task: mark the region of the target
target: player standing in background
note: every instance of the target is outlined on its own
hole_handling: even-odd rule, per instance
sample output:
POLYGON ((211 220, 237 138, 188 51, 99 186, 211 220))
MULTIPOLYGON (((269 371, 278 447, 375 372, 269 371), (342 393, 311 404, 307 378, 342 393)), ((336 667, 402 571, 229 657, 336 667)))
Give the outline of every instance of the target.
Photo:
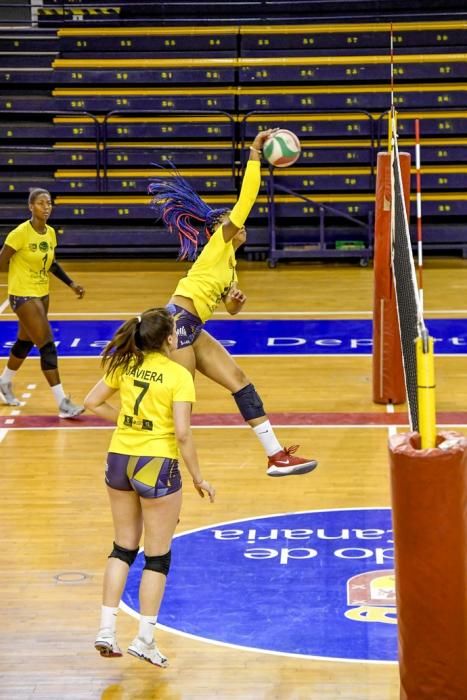
POLYGON ((75 405, 65 393, 59 376, 57 352, 48 318, 49 300, 49 271, 72 289, 78 298, 82 298, 85 292, 84 288, 71 280, 55 259, 55 249, 57 245, 56 232, 47 222, 52 210, 51 196, 47 190, 36 188, 31 190, 28 201, 31 218, 18 226, 8 234, 0 254, 0 270, 8 270, 8 289, 10 306, 18 318, 18 331, 17 338, 11 350, 7 364, 0 376, 0 397, 7 405, 18 406, 21 402, 13 395, 12 382, 17 372, 35 344, 39 348, 41 369, 54 395, 61 418, 75 418, 85 410, 83 406, 75 405))
POLYGON ((105 476, 115 532, 114 547, 108 559, 104 577, 100 627, 94 646, 104 656, 122 656, 116 638, 116 624, 118 608, 130 568, 138 553, 144 526, 144 552, 145 564, 139 589, 140 619, 138 635, 128 648, 128 653, 162 667, 167 666, 167 658, 158 650, 153 636, 171 559, 171 541, 178 521, 182 499, 182 485, 178 459, 180 452, 193 480, 194 487, 201 497, 206 491, 212 503, 216 491, 202 476, 190 427, 191 411, 195 396, 193 378, 187 370, 169 357, 177 341, 174 319, 166 309, 153 308, 123 324, 103 351, 103 364, 107 372, 86 397, 85 406, 102 418, 117 424, 109 448, 105 476), (117 391, 120 397, 120 412, 107 402, 117 391))
POLYGON ((252 383, 225 348, 203 328, 221 301, 231 315, 238 314, 247 298, 237 286, 236 251, 246 240, 245 222, 256 200, 261 183, 260 160, 264 141, 277 130, 270 129, 257 134, 252 144, 239 198, 232 211, 225 209, 212 210, 179 174, 173 173, 166 179, 156 179, 149 186, 153 207, 170 232, 178 235, 180 242, 180 259, 196 259, 186 276, 180 280, 167 307, 176 318, 178 345, 172 357, 194 375, 197 370, 231 392, 241 414, 251 427, 260 441, 268 457, 267 475, 277 477, 310 472, 317 466, 316 460, 301 458, 294 454, 298 446, 283 448, 277 439, 263 406, 261 399, 252 383), (202 235, 208 241, 197 257, 198 245, 202 235))

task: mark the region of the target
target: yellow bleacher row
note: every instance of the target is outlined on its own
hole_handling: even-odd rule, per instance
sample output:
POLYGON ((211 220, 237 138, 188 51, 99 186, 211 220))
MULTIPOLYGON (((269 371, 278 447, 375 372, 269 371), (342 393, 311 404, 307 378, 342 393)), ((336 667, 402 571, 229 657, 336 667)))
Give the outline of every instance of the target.
POLYGON ((467 23, 464 19, 447 21, 405 22, 358 23, 340 24, 336 23, 310 24, 289 24, 282 26, 262 24, 258 25, 193 27, 83 27, 80 28, 70 27, 59 28, 57 33, 59 37, 94 36, 163 36, 169 33, 174 36, 181 35, 185 36, 189 34, 210 36, 231 34, 262 35, 318 34, 361 33, 373 32, 378 33, 397 33, 403 31, 421 32, 435 29, 439 33, 451 30, 467 29, 467 23))

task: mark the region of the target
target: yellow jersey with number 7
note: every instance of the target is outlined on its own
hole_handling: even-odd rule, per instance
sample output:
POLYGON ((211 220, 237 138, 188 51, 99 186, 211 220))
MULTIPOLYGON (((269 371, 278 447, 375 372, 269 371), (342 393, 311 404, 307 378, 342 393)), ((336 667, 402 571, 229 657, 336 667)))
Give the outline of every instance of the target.
POLYGON ((155 352, 146 354, 143 363, 139 366, 131 365, 125 370, 119 369, 112 374, 104 376, 105 383, 110 387, 119 390, 121 405, 116 429, 113 434, 109 448, 110 452, 136 456, 155 456, 171 458, 179 458, 179 452, 175 434, 173 415, 173 402, 195 402, 195 391, 193 379, 189 371, 163 354, 155 352))

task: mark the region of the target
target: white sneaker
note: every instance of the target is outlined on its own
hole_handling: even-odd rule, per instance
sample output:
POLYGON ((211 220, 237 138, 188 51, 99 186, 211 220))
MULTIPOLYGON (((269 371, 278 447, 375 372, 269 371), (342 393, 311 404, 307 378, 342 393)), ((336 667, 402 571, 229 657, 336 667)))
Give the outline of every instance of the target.
POLYGON ((140 638, 136 637, 128 648, 128 653, 132 655, 147 661, 157 666, 164 668, 168 666, 168 660, 158 649, 154 640, 150 645, 140 638))
POLYGON ((80 415, 85 410, 84 406, 80 406, 75 404, 66 396, 61 402, 59 408, 59 418, 74 418, 80 415))
POLYGON ((0 397, 5 404, 13 406, 20 406, 21 402, 14 396, 12 389, 12 382, 3 382, 5 383, 0 382, 0 397))
POLYGON ((106 657, 122 657, 122 652, 118 645, 115 634, 109 629, 101 629, 97 634, 94 645, 97 651, 99 651, 100 655, 106 657))

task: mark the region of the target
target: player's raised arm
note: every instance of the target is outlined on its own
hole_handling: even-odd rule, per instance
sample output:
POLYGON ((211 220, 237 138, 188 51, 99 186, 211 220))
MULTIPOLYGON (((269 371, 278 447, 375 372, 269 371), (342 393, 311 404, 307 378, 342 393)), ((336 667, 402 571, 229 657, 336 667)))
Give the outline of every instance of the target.
POLYGON ((253 207, 259 192, 261 181, 261 158, 263 146, 265 142, 277 129, 268 129, 257 134, 250 148, 250 155, 246 166, 239 197, 237 202, 228 216, 227 220, 223 226, 223 235, 226 242, 232 239, 236 234, 244 225, 253 207))

